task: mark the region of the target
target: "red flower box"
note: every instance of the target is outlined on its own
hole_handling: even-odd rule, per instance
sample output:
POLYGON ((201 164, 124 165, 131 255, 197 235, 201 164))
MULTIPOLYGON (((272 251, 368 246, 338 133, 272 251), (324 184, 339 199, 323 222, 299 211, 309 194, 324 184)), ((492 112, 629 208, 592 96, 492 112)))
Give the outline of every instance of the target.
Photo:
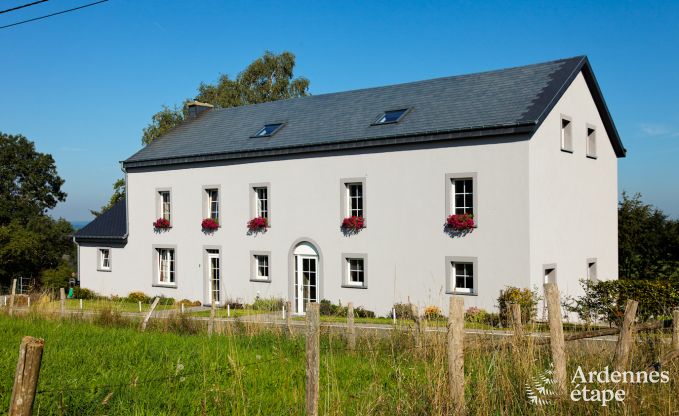
POLYGON ((254 232, 266 230, 268 227, 268 222, 266 218, 262 217, 256 217, 247 222, 247 227, 250 232, 254 232))
POLYGON ((167 229, 171 228, 171 226, 170 221, 164 218, 158 218, 153 224, 154 228, 159 229, 167 229))
POLYGON ((341 226, 341 228, 345 230, 358 231, 365 228, 365 218, 357 216, 353 216, 349 217, 343 219, 341 226))
POLYGON ((456 231, 467 231, 471 230, 475 227, 475 223, 472 214, 453 214, 448 217, 446 223, 446 227, 456 231))
POLYGON ((207 218, 202 221, 201 226, 203 230, 209 231, 213 231, 218 229, 219 228, 219 224, 215 219, 211 218, 207 218))

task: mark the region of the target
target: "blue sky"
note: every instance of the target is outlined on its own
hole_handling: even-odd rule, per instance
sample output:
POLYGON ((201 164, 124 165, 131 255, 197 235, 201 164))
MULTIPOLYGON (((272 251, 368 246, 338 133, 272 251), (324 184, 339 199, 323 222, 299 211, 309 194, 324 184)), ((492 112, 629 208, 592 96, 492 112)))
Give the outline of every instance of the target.
MULTIPOLYGON (((90 208, 98 208, 109 198, 113 181, 122 175, 118 163, 140 149, 141 131, 163 104, 172 106, 195 94, 200 81, 214 82, 220 73, 234 75, 266 50, 295 52, 297 59, 296 74, 311 79, 310 93, 317 94, 509 67, 584 54, 588 54, 629 156, 619 161, 619 189, 643 194, 645 200, 679 218, 679 47, 679 2, 561 2, 550 4, 522 2, 416 2, 412 1, 336 2, 264 2, 113 0, 97 6, 0 31, 0 132, 24 135, 36 142, 38 150, 54 155, 69 198, 52 212, 69 220, 88 220, 90 208)), ((0 14, 0 26, 88 3, 94 0, 53 0, 15 12, 0 14)), ((26 3, 30 0, 2 0, 0 10, 26 3)))

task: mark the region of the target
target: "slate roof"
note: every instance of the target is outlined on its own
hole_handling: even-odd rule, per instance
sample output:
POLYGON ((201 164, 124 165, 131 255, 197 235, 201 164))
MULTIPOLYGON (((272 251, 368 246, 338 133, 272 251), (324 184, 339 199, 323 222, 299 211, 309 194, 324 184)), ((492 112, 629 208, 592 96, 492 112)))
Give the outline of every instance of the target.
POLYGON ((75 234, 75 238, 77 242, 92 240, 107 240, 124 241, 127 237, 127 228, 126 207, 125 200, 121 199, 108 210, 100 215, 87 225, 79 230, 75 234))
POLYGON ((583 72, 604 121, 605 127, 618 156, 623 157, 625 152, 586 57, 581 56, 543 63, 487 72, 428 80, 374 88, 304 97, 239 107, 206 111, 197 118, 185 122, 153 142, 122 163, 126 168, 293 153, 299 151, 337 150, 344 148, 397 143, 386 139, 428 136, 433 140, 445 133, 470 132, 459 136, 534 132, 579 72, 583 72), (409 108, 409 113, 398 123, 383 125, 372 124, 384 111, 409 108), (283 127, 271 137, 252 138, 264 124, 285 123, 283 127))

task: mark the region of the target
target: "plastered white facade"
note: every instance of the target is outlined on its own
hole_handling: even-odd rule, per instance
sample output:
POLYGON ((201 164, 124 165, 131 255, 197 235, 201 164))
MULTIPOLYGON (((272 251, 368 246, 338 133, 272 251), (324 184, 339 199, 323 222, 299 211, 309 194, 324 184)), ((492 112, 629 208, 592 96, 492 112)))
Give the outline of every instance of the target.
POLYGON ((531 139, 526 136, 456 140, 444 143, 328 153, 149 170, 134 170, 127 173, 128 241, 124 248, 111 249, 111 272, 97 271, 97 247, 79 245, 81 285, 105 295, 125 295, 133 291, 209 302, 205 254, 207 248, 221 250, 221 298, 250 302, 256 297, 280 297, 293 301, 292 249, 299 241, 311 242, 320 253, 319 298, 345 303, 349 301, 385 316, 395 302, 411 301, 421 307, 434 304, 447 311, 446 257, 476 258, 477 294, 465 296, 465 306, 494 310, 499 291, 508 286, 540 288, 544 279, 543 264, 557 264, 557 281, 564 294, 577 294, 589 259, 596 258, 599 278, 617 278, 617 160, 581 74, 571 85, 531 139), (447 174, 474 173, 478 227, 467 236, 451 237, 442 230, 446 217, 447 174), (364 178, 367 229, 348 237, 340 231, 342 178, 364 178), (246 223, 251 217, 251 184, 269 183, 271 228, 265 234, 247 235, 246 223), (176 288, 154 287, 154 246, 176 246, 176 288), (342 252, 367 255, 367 288, 342 288, 342 252), (203 233, 199 224, 204 217, 203 194, 205 185, 220 186, 220 229, 212 234, 203 233), (157 189, 172 189, 172 229, 156 233, 151 225, 158 216, 156 200, 157 189), (270 283, 251 282, 251 251, 270 252, 270 283), (575 146, 573 154, 560 151, 560 116, 563 112, 573 119, 575 146), (585 158, 585 123, 597 126, 597 159, 585 158))

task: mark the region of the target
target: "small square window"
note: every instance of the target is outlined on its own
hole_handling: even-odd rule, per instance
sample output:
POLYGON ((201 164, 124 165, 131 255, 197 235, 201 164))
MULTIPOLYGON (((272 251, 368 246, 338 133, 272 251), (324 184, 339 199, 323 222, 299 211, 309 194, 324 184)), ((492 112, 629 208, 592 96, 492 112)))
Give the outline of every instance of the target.
POLYGON ((277 123, 273 124, 267 124, 256 133, 253 137, 269 137, 274 135, 283 125, 283 123, 277 123))
POLYGON ((396 123, 400 121, 406 113, 407 113, 408 109, 400 109, 394 110, 385 111, 373 124, 377 125, 381 124, 385 124, 396 123))
POLYGON ((100 270, 109 271, 111 270, 111 266, 110 249, 99 249, 99 268, 100 270))
POLYGON ((360 258, 347 258, 347 284, 353 286, 364 286, 365 282, 365 274, 364 259, 360 258))
POLYGON ((587 130, 587 140, 586 144, 587 150, 587 157, 592 158, 596 158, 597 155, 596 150, 596 131, 593 127, 588 127, 587 130))
POLYGON ((466 293, 470 294, 475 292, 474 283, 474 270, 473 263, 461 262, 453 262, 452 264, 454 281, 454 293, 466 293))
POLYGON ((544 283, 557 283, 557 278, 556 267, 545 267, 544 270, 544 283))
POLYGON ((269 255, 254 255, 255 265, 255 278, 258 280, 269 280, 269 255))
POLYGON ((597 264, 596 260, 588 260, 587 265, 587 278, 589 281, 596 282, 598 281, 597 270, 597 264))
POLYGON ((573 151, 572 126, 572 122, 568 118, 562 117, 561 122, 561 150, 572 153, 573 151))

